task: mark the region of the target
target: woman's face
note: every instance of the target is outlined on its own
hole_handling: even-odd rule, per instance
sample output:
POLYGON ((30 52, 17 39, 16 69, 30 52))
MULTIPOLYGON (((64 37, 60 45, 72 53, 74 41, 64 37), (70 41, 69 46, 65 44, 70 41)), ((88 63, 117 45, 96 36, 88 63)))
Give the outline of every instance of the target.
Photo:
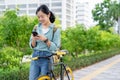
POLYGON ((48 15, 44 13, 41 11, 40 10, 37 14, 37 15, 39 22, 41 22, 43 24, 47 24, 49 21, 50 14, 48 14, 48 15))

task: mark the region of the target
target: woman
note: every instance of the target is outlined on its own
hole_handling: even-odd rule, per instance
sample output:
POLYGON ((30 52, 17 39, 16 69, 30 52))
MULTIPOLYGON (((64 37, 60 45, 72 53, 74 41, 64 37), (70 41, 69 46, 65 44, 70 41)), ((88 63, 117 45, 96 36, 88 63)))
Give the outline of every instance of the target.
MULTIPOLYGON (((54 37, 53 34, 54 24, 53 24, 55 20, 55 16, 54 15, 49 9, 46 5, 41 5, 41 6, 37 8, 36 13, 37 16, 39 21, 40 22, 36 28, 37 29, 35 29, 38 34, 37 36, 32 35, 30 39, 30 46, 33 50, 33 52, 32 57, 41 56, 47 56, 51 54, 51 51, 53 51, 57 50, 60 46, 60 29, 57 29, 54 34, 54 37)), ((49 69, 49 64, 48 66, 49 60, 47 59, 37 59, 39 60, 35 60, 31 61, 30 72, 29 76, 29 80, 37 80, 38 77, 42 75, 46 75, 48 73, 49 69)))

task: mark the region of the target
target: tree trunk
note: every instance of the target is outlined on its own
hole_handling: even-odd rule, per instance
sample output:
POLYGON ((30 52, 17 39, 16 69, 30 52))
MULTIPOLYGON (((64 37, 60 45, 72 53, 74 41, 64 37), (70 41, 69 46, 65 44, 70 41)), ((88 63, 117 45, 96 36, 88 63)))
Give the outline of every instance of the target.
POLYGON ((120 34, 120 17, 118 17, 118 34, 120 34))
POLYGON ((114 20, 114 26, 113 24, 114 29, 114 33, 118 34, 118 21, 116 20, 114 20))

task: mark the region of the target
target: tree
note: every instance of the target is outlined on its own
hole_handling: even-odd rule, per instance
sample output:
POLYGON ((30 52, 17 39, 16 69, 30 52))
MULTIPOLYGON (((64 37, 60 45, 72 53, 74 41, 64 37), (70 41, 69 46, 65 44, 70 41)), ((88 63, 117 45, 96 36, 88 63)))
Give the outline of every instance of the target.
POLYGON ((92 10, 93 19, 96 21, 98 21, 98 25, 100 25, 102 30, 108 30, 110 26, 111 28, 113 25, 113 21, 112 16, 108 16, 109 12, 109 8, 112 2, 111 0, 105 0, 101 3, 96 5, 95 9, 92 10))
POLYGON ((116 21, 118 24, 117 28, 118 26, 118 34, 120 34, 120 3, 118 3, 115 1, 110 5, 108 13, 108 16, 112 17, 113 21, 116 21))
POLYGON ((26 49, 27 49, 29 45, 28 46, 29 42, 29 38, 31 34, 31 32, 34 26, 38 21, 36 17, 30 17, 25 15, 23 16, 19 16, 17 15, 17 11, 15 10, 6 10, 4 14, 1 18, 0 22, 0 26, 2 27, 0 30, 1 30, 0 34, 1 33, 0 35, 3 40, 2 41, 3 45, 2 43, 2 46, 6 45, 4 46, 10 46, 21 49, 23 52, 23 50, 26 51, 26 49))

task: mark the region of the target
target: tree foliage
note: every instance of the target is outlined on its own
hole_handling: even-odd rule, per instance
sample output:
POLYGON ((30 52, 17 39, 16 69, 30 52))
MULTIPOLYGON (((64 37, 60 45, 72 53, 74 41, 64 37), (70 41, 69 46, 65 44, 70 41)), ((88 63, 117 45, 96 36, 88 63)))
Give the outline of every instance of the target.
POLYGON ((112 16, 110 17, 112 18, 114 23, 118 22, 116 23, 119 25, 114 24, 114 27, 118 28, 117 29, 118 34, 120 34, 120 1, 118 4, 117 1, 114 1, 110 6, 108 14, 108 16, 112 16))
POLYGON ((11 47, 3 47, 0 51, 0 69, 11 69, 17 67, 21 66, 20 65, 20 61, 22 57, 22 55, 23 53, 16 49, 11 47))
MULTIPOLYGON (((11 11, 9 10, 5 12, 4 16, 1 17, 0 22, 0 47, 2 47, 0 50, 0 65, 4 67, 4 68, 8 66, 5 65, 10 65, 10 69, 11 68, 20 64, 17 63, 20 62, 20 58, 25 54, 31 54, 31 50, 28 44, 32 29, 33 29, 34 25, 38 24, 38 22, 37 18, 33 17, 23 16, 19 16, 17 15, 17 11, 11 11), (10 59, 10 63, 9 61, 10 59), (11 47, 8 47, 9 46, 11 47)), ((76 25, 76 26, 72 28, 68 28, 67 30, 63 31, 62 32, 62 49, 66 49, 74 56, 78 56, 82 52, 87 49, 88 51, 92 51, 92 50, 96 51, 101 50, 107 50, 113 48, 120 47, 120 37, 117 35, 110 33, 109 33, 105 31, 99 30, 99 27, 94 27, 87 30, 83 25, 76 25)), ((56 21, 56 25, 59 24, 59 21, 56 21)))
POLYGON ((62 32, 62 48, 65 49, 66 49, 72 53, 72 55, 78 56, 79 54, 84 52, 87 48, 88 51, 101 51, 108 50, 113 48, 117 48, 120 47, 120 37, 118 35, 114 34, 111 33, 106 31, 100 30, 100 27, 99 26, 93 27, 87 30, 81 25, 77 25, 76 27, 68 29, 62 32))
POLYGON ((100 25, 102 30, 107 30, 111 27, 113 26, 115 20, 117 20, 120 15, 120 4, 115 1, 107 0, 105 0, 101 3, 96 5, 95 7, 96 8, 92 10, 93 18, 95 21, 98 21, 98 25, 100 25))
POLYGON ((10 46, 22 49, 24 49, 25 52, 27 47, 28 49, 29 38, 31 34, 31 32, 34 26, 37 22, 37 18, 33 17, 23 16, 19 16, 17 15, 17 11, 13 10, 8 10, 3 14, 5 15, 1 18, 0 23, 1 28, 2 26, 1 31, 1 35, 0 35, 2 39, 2 44, 3 46, 7 45, 5 46, 10 46))
POLYGON ((118 1, 113 1, 110 5, 108 13, 108 16, 111 16, 112 19, 118 21, 118 17, 120 16, 120 3, 116 2, 118 1))
MULTIPOLYGON (((3 69, 17 67, 20 65, 20 61, 23 55, 27 54, 31 54, 32 52, 30 47, 29 46, 29 39, 31 35, 32 30, 35 25, 38 24, 38 19, 35 17, 31 17, 26 15, 20 16, 17 15, 18 11, 16 10, 8 10, 4 12, 3 16, 0 16, 0 48, 1 46, 0 53, 0 68, 5 68, 3 69)), ((55 22, 58 27, 59 20, 55 20, 57 21, 55 22)))
POLYGON ((68 29, 62 32, 62 47, 63 49, 67 49, 69 52, 73 54, 74 52, 76 56, 80 53, 78 52, 80 52, 84 49, 85 49, 86 44, 85 46, 84 41, 86 41, 85 34, 86 36, 86 30, 84 26, 82 25, 76 25, 76 27, 72 28, 68 28, 68 29))

